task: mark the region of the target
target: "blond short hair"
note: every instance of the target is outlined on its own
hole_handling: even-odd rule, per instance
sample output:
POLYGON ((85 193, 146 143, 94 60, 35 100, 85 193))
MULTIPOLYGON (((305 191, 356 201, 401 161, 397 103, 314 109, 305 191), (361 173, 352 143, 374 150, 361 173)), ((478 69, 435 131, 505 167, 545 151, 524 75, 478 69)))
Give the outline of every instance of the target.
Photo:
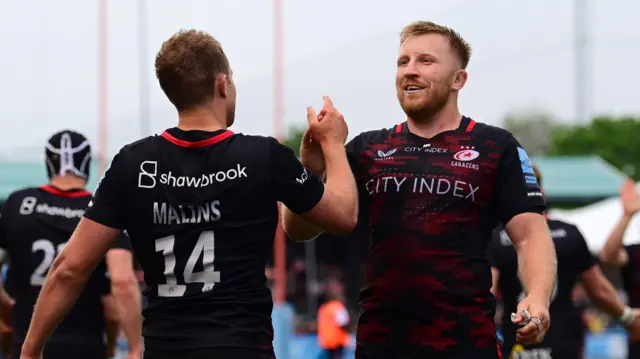
POLYGON ((451 47, 459 59, 463 69, 466 69, 470 60, 472 50, 468 42, 462 38, 460 34, 451 28, 428 21, 419 21, 410 24, 403 28, 400 37, 400 43, 402 44, 408 39, 412 37, 430 34, 437 34, 446 37, 449 41, 451 47))

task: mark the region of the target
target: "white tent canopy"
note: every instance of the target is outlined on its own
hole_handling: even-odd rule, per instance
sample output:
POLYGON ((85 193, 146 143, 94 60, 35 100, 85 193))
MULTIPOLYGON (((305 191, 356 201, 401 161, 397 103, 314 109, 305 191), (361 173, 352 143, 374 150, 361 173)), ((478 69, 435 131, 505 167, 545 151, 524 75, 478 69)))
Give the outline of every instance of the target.
MULTIPOLYGON (((565 221, 576 225, 582 233, 591 251, 595 253, 599 252, 604 245, 610 233, 618 222, 622 215, 622 205, 619 197, 613 197, 587 206, 572 210, 551 210, 549 214, 551 218, 565 221)), ((633 218, 625 234, 624 241, 624 245, 640 243, 640 215, 633 218)))

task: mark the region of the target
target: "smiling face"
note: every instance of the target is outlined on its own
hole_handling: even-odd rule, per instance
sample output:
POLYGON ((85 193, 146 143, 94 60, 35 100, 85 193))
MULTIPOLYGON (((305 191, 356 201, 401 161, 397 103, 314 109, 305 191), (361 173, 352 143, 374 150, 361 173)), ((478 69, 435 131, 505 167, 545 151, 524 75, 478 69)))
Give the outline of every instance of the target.
POLYGON ((397 95, 401 106, 407 115, 417 121, 426 121, 445 106, 450 100, 454 99, 458 91, 465 85, 467 74, 464 68, 468 62, 469 46, 452 30, 430 23, 418 23, 407 26, 403 32, 397 63, 396 85, 397 95))

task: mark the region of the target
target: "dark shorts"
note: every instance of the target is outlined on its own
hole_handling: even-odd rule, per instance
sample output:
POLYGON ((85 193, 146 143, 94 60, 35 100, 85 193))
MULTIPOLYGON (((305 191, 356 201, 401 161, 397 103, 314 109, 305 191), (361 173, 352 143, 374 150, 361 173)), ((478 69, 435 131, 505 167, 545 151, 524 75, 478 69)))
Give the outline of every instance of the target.
POLYGON ((145 349, 143 359, 174 359, 178 358, 183 359, 258 359, 275 359, 275 356, 271 350, 262 350, 239 348, 209 348, 205 349, 185 350, 161 350, 145 349))
MULTIPOLYGON (((62 344, 52 343, 45 346, 43 353, 43 359, 58 359, 81 358, 107 359, 106 354, 106 346, 97 344, 92 346, 83 345, 79 345, 71 343, 66 345, 62 344)), ((12 352, 12 358, 19 359, 20 357, 21 348, 14 346, 12 352)))
POLYGON ((500 349, 497 345, 495 348, 463 348, 451 354, 445 354, 437 353, 426 348, 410 348, 406 346, 390 345, 367 345, 359 344, 356 348, 356 359, 447 359, 501 359, 500 349))

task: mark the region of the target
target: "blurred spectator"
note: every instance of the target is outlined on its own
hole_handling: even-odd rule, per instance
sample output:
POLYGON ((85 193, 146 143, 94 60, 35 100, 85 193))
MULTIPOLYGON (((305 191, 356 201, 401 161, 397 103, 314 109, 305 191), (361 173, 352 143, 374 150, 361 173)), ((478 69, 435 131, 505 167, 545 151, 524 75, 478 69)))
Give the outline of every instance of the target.
POLYGON ((345 348, 349 345, 351 338, 348 330, 351 320, 348 312, 344 304, 345 302, 343 285, 337 280, 333 280, 327 284, 327 295, 328 301, 321 306, 318 312, 318 342, 322 350, 321 358, 326 359, 342 359, 345 348))

